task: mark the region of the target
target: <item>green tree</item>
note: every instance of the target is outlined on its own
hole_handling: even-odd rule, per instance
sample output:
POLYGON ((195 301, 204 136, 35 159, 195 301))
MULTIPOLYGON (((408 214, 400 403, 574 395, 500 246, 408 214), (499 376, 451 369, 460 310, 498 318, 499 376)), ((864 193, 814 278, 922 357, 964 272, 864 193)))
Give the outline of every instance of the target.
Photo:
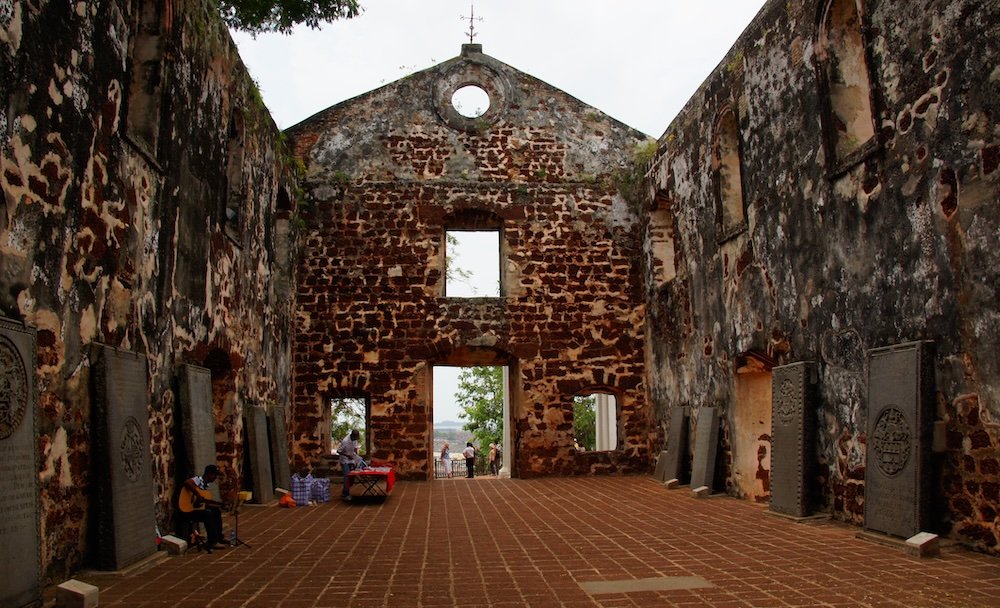
POLYGON ((580 448, 590 451, 596 450, 596 399, 594 395, 574 396, 573 403, 574 431, 576 441, 580 448))
POLYGON ((362 448, 366 445, 366 400, 362 398, 333 398, 331 402, 331 438, 334 446, 338 445, 351 430, 357 429, 361 435, 359 440, 362 448))
POLYGON ((459 375, 459 385, 455 397, 461 409, 459 417, 468 421, 462 426, 466 430, 472 432, 477 449, 485 448, 491 443, 502 444, 503 428, 503 367, 471 367, 462 369, 459 375))
POLYGON ((296 24, 304 23, 312 28, 318 28, 322 23, 340 19, 352 18, 358 15, 361 9, 357 0, 219 0, 220 13, 227 24, 231 27, 255 34, 265 32, 277 32, 288 34, 296 24))

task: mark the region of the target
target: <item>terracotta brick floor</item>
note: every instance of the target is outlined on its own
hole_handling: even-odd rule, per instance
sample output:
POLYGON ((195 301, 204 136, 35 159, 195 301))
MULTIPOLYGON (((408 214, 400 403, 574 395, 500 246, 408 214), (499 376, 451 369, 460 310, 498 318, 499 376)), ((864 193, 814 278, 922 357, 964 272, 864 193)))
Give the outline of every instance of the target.
POLYGON ((124 575, 85 573, 77 577, 100 587, 101 607, 233 608, 238 607, 339 608, 481 606, 507 607, 788 606, 1000 606, 1000 559, 947 545, 939 558, 919 560, 894 549, 855 539, 857 528, 830 522, 797 524, 765 515, 761 507, 725 497, 694 501, 686 489, 668 491, 648 477, 526 480, 463 479, 398 483, 390 499, 380 504, 340 503, 294 509, 248 508, 240 518, 241 536, 253 546, 169 559, 124 575), (579 583, 698 576, 712 586, 705 588, 589 594, 579 583))

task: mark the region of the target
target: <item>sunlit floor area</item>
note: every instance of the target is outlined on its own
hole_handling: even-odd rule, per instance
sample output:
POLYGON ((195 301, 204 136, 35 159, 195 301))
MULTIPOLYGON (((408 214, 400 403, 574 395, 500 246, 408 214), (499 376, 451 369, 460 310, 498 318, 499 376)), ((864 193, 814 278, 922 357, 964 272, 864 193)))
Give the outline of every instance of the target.
POLYGON ((237 608, 242 607, 323 608, 426 607, 491 607, 808 606, 919 606, 976 607, 997 606, 1000 596, 1000 559, 946 544, 939 557, 920 559, 891 548, 856 539, 858 528, 834 522, 795 523, 767 515, 762 507, 726 497, 695 500, 687 489, 669 491, 648 476, 522 480, 477 479, 473 482, 399 482, 384 503, 332 503, 288 510, 274 507, 246 508, 240 518, 240 536, 252 546, 162 559, 123 574, 83 573, 78 578, 99 587, 101 607, 237 608))

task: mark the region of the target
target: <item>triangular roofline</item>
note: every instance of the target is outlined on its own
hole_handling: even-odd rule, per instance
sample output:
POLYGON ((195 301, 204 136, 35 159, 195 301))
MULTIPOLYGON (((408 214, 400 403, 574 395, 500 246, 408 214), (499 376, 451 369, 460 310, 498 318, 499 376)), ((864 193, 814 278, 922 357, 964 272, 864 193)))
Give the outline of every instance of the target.
POLYGON ((424 69, 412 73, 373 89, 344 100, 315 113, 284 130, 287 135, 291 136, 311 123, 321 122, 323 118, 343 108, 375 95, 406 80, 417 78, 435 72, 446 73, 451 66, 457 65, 473 56, 475 61, 502 71, 513 71, 546 88, 566 96, 584 109, 597 112, 620 128, 634 133, 638 139, 655 139, 647 134, 609 115, 598 108, 588 104, 572 94, 532 75, 482 52, 482 44, 462 44, 462 52, 457 56, 424 69))

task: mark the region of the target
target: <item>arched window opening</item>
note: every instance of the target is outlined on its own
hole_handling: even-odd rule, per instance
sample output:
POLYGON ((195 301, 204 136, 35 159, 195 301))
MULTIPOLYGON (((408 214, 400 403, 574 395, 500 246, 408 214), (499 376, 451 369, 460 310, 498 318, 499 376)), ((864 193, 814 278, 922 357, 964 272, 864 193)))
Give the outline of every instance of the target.
POLYGON ((291 211, 292 209, 291 200, 287 190, 285 187, 279 187, 276 199, 276 211, 280 212, 285 211, 291 211))
POLYGON ((734 489, 741 495, 755 502, 766 504, 770 498, 771 473, 772 393, 772 369, 775 361, 760 352, 747 352, 736 358, 731 414, 730 446, 732 461, 732 477, 734 489))
POLYGON ((578 452, 591 451, 610 451, 618 449, 618 406, 616 397, 609 393, 587 393, 573 396, 573 413, 574 447, 578 452))
POLYGON ((837 162, 843 161, 872 141, 875 135, 874 119, 871 98, 871 88, 864 44, 861 14, 857 0, 833 0, 827 5, 820 29, 819 56, 823 79, 826 87, 826 98, 828 113, 825 121, 830 151, 837 162))
POLYGON ((158 151, 162 98, 162 62, 161 9, 159 1, 147 0, 140 3, 137 12, 137 22, 131 52, 131 64, 126 117, 126 131, 130 140, 155 160, 158 151))
POLYGON ((366 461, 371 449, 369 438, 370 405, 368 397, 361 395, 353 396, 337 396, 329 399, 329 414, 323 439, 323 443, 328 447, 331 453, 335 452, 342 441, 349 436, 353 430, 358 430, 360 437, 361 453, 365 455, 366 461))
POLYGON ((670 202, 665 192, 661 191, 656 195, 651 213, 648 232, 648 238, 651 256, 651 274, 656 287, 671 281, 676 277, 674 234, 674 222, 670 207, 670 202))
POLYGON ((713 162, 716 180, 716 192, 718 204, 722 239, 726 239, 745 228, 746 220, 742 179, 739 131, 735 113, 731 108, 726 108, 721 114, 717 123, 713 145, 713 162))
POLYGON ((244 182, 244 169, 243 165, 244 155, 243 128, 242 119, 238 111, 234 111, 229 124, 227 142, 227 189, 223 221, 224 233, 236 244, 242 246, 242 231, 245 199, 244 182))

